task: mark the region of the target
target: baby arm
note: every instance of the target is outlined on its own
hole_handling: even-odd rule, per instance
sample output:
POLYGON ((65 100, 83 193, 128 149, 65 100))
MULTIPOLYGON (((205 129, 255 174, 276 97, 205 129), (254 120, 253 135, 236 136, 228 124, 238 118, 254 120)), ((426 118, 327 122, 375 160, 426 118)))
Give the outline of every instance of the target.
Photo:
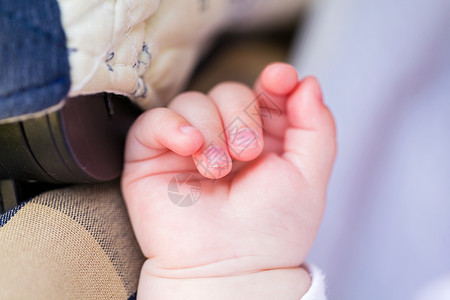
POLYGON ((309 274, 301 266, 313 243, 325 205, 326 189, 336 150, 334 120, 323 102, 317 81, 310 77, 299 82, 294 68, 285 64, 272 64, 263 71, 253 90, 239 83, 223 83, 215 87, 206 95, 194 92, 184 93, 175 98, 167 108, 159 108, 144 113, 131 128, 127 139, 122 189, 136 237, 147 260, 142 268, 137 299, 300 299, 310 287, 309 274))

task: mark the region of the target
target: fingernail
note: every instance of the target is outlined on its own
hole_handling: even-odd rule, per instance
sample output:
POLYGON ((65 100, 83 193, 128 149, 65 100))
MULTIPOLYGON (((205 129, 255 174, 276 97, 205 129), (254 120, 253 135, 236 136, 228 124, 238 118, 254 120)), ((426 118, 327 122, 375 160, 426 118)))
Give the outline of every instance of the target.
POLYGON ((236 133, 232 134, 231 139, 232 137, 232 141, 231 143, 234 148, 242 150, 247 149, 253 149, 259 146, 259 142, 257 134, 251 129, 249 128, 242 128, 236 133))
POLYGON ((230 165, 231 161, 231 160, 224 150, 219 146, 214 145, 209 147, 203 151, 203 153, 207 160, 207 164, 209 168, 219 169, 223 169, 228 167, 230 165))
POLYGON ((180 126, 180 131, 184 134, 190 134, 192 132, 197 130, 196 128, 189 125, 184 124, 180 126))

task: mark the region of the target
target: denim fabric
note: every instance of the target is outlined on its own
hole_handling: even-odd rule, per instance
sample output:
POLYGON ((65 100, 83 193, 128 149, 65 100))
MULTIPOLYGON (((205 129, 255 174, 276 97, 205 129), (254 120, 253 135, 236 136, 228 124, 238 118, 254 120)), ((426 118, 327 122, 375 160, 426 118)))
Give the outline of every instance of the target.
POLYGON ((70 88, 70 80, 69 65, 64 31, 61 24, 58 4, 56 0, 0 0, 0 119, 39 111, 54 105, 64 98, 70 88))
POLYGON ((17 206, 2 214, 0 214, 0 228, 6 224, 26 203, 24 202, 17 206))
POLYGON ((135 293, 128 298, 128 300, 136 300, 137 294, 137 292, 135 293))

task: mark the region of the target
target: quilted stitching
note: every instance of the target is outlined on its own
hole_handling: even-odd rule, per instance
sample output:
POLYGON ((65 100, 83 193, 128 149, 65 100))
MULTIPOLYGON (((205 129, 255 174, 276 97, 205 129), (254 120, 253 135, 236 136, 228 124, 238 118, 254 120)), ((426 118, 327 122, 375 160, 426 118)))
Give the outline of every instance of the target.
POLYGON ((271 1, 259 0, 236 1, 224 0, 209 1, 141 0, 108 0, 99 5, 100 0, 83 0, 88 5, 80 5, 79 0, 58 0, 61 7, 63 24, 68 38, 68 47, 76 49, 70 56, 72 86, 70 92, 72 96, 89 93, 108 91, 128 96, 144 109, 166 104, 174 94, 181 90, 200 56, 213 35, 229 26, 241 26, 245 23, 271 23, 282 15, 285 21, 289 15, 294 16, 304 1, 294 0, 271 1), (101 33, 93 23, 94 19, 103 26, 101 33), (93 36, 99 37, 92 41, 93 36))

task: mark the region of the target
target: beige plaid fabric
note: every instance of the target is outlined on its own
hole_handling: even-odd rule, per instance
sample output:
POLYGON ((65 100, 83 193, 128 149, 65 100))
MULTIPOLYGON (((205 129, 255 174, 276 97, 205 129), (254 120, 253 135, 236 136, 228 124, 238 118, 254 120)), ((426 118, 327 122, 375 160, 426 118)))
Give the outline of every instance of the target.
POLYGON ((118 182, 102 184, 74 186, 45 193, 18 207, 0 216, 0 299, 134 299, 140 270, 144 260, 133 234, 121 195, 118 182))

